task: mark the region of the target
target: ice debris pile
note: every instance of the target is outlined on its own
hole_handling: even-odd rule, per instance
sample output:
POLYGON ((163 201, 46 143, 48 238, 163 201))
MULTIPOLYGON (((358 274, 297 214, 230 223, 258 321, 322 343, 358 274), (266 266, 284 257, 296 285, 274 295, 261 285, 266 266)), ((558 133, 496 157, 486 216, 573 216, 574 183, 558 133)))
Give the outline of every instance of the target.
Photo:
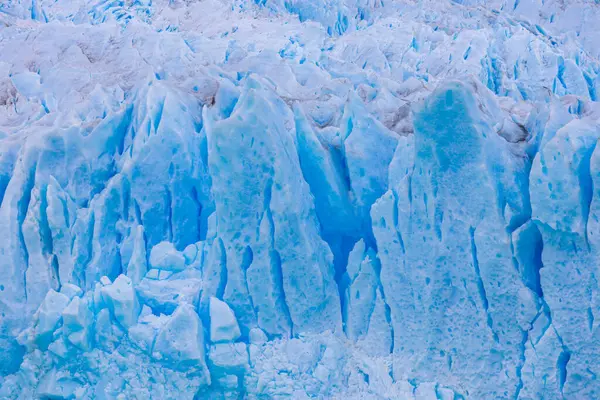
POLYGON ((13 399, 541 399, 588 399, 600 397, 600 272, 600 150, 596 149, 600 133, 600 4, 590 0, 461 0, 287 0, 126 0, 9 0, 0 2, 0 398, 13 399))

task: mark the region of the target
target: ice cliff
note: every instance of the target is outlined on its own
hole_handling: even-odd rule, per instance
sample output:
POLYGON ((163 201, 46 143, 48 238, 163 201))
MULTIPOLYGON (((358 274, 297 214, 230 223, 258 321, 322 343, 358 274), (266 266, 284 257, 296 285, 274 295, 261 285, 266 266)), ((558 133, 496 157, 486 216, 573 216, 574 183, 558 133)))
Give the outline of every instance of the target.
POLYGON ((2 0, 0 8, 0 399, 600 399, 600 184, 600 5, 597 0, 254 0, 2 0))

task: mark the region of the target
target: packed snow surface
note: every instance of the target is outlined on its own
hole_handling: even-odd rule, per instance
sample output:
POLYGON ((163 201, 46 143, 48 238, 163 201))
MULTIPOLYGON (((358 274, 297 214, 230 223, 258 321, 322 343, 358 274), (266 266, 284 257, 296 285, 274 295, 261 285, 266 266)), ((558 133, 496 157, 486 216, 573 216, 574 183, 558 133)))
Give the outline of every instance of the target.
POLYGON ((594 0, 0 0, 0 399, 600 399, 600 139, 600 3, 594 0))

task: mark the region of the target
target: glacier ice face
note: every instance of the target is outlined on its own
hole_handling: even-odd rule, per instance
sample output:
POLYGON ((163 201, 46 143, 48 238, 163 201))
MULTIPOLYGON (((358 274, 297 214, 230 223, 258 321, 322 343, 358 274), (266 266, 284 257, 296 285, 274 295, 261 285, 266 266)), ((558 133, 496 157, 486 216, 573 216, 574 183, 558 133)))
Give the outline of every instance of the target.
POLYGON ((598 320, 599 192, 600 85, 599 4, 589 0, 554 1, 310 0, 152 0, 127 1, 7 0, 0 7, 0 397, 76 399, 176 398, 215 399, 248 398, 338 399, 595 398, 600 397, 598 320))

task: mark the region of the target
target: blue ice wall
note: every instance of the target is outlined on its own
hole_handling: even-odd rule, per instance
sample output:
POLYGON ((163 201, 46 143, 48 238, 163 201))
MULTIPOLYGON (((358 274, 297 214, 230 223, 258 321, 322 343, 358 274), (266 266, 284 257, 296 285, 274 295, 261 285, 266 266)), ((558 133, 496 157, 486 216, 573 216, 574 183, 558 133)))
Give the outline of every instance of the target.
POLYGON ((565 11, 559 2, 538 2, 354 1, 194 1, 76 2, 39 0, 34 2, 8 1, 0 5, 0 399, 312 399, 588 399, 600 397, 598 276, 600 136, 600 53, 587 17, 600 15, 594 2, 572 2, 565 11))

